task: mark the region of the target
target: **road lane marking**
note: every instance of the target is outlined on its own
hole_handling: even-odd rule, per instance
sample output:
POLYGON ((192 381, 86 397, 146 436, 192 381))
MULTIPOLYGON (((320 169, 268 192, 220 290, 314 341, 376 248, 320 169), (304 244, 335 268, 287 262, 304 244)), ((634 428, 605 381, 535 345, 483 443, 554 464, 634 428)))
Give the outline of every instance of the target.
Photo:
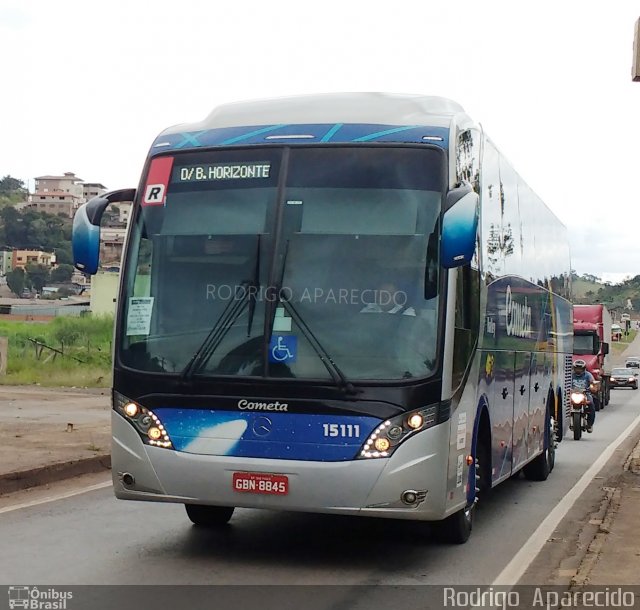
POLYGON ((551 511, 522 547, 493 582, 491 586, 505 586, 516 585, 526 570, 537 556, 558 525, 594 478, 605 465, 620 445, 625 441, 640 422, 640 414, 633 421, 603 452, 600 456, 582 476, 563 498, 551 511))
POLYGON ((52 496, 47 497, 16 505, 0 508, 0 514, 7 513, 48 503, 57 501, 108 487, 113 485, 110 479, 109 481, 92 485, 71 491, 52 496))

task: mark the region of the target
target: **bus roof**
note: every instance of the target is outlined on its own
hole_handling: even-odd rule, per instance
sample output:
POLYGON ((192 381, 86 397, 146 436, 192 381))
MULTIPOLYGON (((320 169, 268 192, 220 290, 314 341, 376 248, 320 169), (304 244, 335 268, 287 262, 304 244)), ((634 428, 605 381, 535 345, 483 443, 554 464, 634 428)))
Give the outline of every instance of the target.
POLYGON ((449 127, 454 116, 463 114, 462 122, 469 122, 460 104, 443 97, 406 94, 374 93, 329 93, 247 101, 220 105, 211 112, 205 120, 196 123, 176 125, 163 131, 160 137, 165 135, 230 127, 287 124, 370 124, 406 126, 411 125, 443 127, 449 127))

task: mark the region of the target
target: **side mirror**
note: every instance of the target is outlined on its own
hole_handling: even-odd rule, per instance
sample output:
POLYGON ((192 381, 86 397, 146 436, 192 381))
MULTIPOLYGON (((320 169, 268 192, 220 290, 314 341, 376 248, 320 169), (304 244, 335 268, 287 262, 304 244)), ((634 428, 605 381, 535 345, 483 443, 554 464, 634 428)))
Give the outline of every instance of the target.
POLYGON ((75 267, 81 271, 92 275, 97 272, 99 265, 100 237, 100 224, 104 211, 109 204, 119 202, 135 200, 136 189, 121 189, 93 198, 78 209, 73 219, 72 246, 73 258, 75 267))
POLYGON ((441 245, 441 254, 440 258, 442 266, 446 268, 454 268, 468 264, 471 260, 475 251, 479 214, 479 198, 469 184, 452 190, 447 195, 443 219, 441 245))
POLYGON ((603 355, 607 355, 609 352, 609 343, 605 342, 603 342, 601 343, 602 351, 603 355))

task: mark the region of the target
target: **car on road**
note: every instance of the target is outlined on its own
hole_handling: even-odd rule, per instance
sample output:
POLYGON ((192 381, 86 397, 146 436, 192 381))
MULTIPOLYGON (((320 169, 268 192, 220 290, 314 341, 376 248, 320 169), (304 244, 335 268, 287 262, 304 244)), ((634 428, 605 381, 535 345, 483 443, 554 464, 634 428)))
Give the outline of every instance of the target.
POLYGON ((618 388, 629 387, 635 390, 638 390, 638 379, 634 372, 634 370, 630 368, 614 368, 611 373, 610 384, 611 389, 618 388))
POLYGON ((626 359, 625 364, 625 368, 630 368, 637 369, 634 371, 637 376, 640 369, 640 357, 628 356, 626 359))

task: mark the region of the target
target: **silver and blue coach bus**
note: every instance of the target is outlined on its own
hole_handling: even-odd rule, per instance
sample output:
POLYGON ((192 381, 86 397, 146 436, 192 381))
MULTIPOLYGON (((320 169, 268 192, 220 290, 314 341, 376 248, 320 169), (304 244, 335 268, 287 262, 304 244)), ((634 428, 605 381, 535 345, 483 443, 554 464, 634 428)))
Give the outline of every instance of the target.
POLYGON ((206 527, 228 522, 236 506, 433 521, 446 540, 463 543, 470 535, 475 503, 488 490, 521 470, 528 479, 545 480, 553 467, 556 443, 564 433, 572 347, 569 250, 566 230, 456 102, 437 97, 365 93, 306 96, 223 105, 202 122, 168 128, 153 142, 138 189, 117 190, 88 202, 75 214, 73 244, 76 267, 92 275, 99 267, 100 220, 106 205, 134 201, 123 260, 114 340, 112 469, 117 498, 184 503, 190 521, 206 527))

